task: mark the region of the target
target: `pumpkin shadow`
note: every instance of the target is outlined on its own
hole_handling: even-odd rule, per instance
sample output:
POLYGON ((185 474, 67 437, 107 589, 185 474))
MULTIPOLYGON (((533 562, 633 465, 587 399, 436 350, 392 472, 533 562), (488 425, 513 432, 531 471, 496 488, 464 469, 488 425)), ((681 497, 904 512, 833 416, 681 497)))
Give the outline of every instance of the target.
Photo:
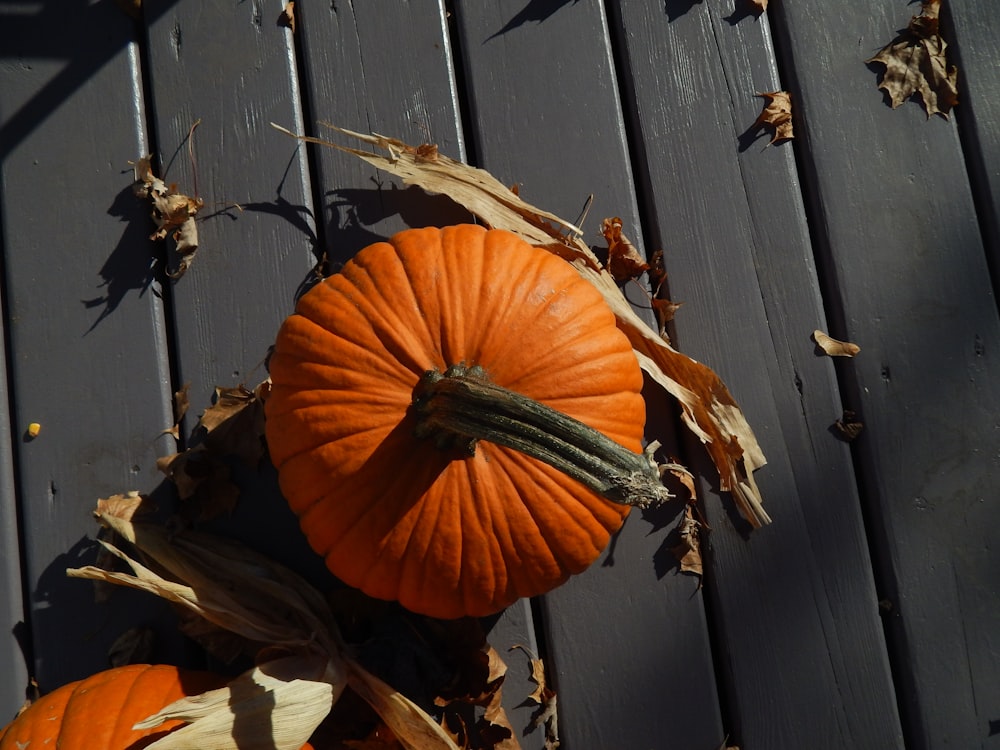
POLYGON ((368 189, 346 188, 326 192, 329 202, 326 206, 330 218, 326 226, 326 260, 333 272, 360 250, 370 244, 381 241, 404 229, 431 226, 440 227, 474 221, 470 213, 446 196, 429 194, 417 186, 401 188, 390 182, 384 187, 380 185, 368 189))

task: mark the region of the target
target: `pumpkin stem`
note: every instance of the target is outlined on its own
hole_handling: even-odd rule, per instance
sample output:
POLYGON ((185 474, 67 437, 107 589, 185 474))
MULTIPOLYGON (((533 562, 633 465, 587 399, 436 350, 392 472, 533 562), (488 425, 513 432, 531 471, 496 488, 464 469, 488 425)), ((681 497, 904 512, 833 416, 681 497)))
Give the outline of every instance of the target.
POLYGON ((491 382, 484 369, 478 366, 452 365, 443 374, 436 370, 426 371, 415 390, 413 409, 417 418, 416 437, 433 439, 441 450, 457 449, 468 456, 474 454, 476 441, 484 440, 516 450, 553 466, 609 500, 644 508, 656 506, 673 497, 660 480, 660 474, 652 454, 636 454, 583 423, 536 401, 491 382))

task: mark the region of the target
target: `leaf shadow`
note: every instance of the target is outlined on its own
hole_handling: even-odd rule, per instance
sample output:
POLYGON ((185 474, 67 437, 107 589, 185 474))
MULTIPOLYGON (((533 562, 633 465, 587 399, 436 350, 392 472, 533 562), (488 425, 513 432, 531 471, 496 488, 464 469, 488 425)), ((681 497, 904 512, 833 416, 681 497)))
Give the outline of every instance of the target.
POLYGON ((405 228, 432 226, 440 227, 460 223, 467 223, 473 220, 471 214, 446 196, 430 194, 415 186, 400 188, 391 182, 388 187, 380 186, 369 188, 345 188, 328 191, 325 196, 329 199, 326 207, 330 217, 326 227, 327 248, 326 259, 334 271, 367 245, 384 240, 390 235, 405 228))
POLYGON ((148 210, 148 205, 135 195, 131 184, 119 192, 106 212, 112 216, 119 217, 126 225, 121 238, 98 272, 102 280, 98 286, 103 292, 100 296, 80 301, 86 309, 103 308, 84 335, 91 332, 115 311, 130 291, 137 290, 140 297, 147 291, 156 278, 156 270, 159 259, 155 253, 155 244, 148 238, 153 226, 148 210))
POLYGON ((664 11, 668 17, 668 22, 673 22, 688 12, 697 4, 701 4, 704 0, 664 0, 664 11))
POLYGON ((580 0, 529 0, 524 8, 513 16, 502 28, 485 39, 483 43, 487 43, 530 22, 541 23, 545 21, 563 7, 569 4, 575 5, 580 0))

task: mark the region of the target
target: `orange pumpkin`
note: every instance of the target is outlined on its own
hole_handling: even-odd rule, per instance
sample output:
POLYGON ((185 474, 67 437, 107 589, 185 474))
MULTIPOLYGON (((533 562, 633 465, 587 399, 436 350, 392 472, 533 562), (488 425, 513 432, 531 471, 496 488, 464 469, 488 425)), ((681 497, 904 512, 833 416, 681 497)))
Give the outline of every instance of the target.
MULTIPOLYGON (((224 686, 229 679, 210 672, 181 669, 173 666, 140 664, 114 668, 60 687, 35 702, 13 721, 0 730, 0 750, 25 750, 49 748, 61 750, 141 750, 183 724, 176 720, 167 721, 152 729, 134 730, 132 726, 179 699, 224 686)), ((309 743, 301 750, 313 750, 309 743)))
POLYGON ((65 685, 38 700, 0 732, 0 750, 23 750, 27 748, 58 748, 62 750, 139 750, 180 725, 178 721, 167 722, 155 729, 133 730, 132 726, 180 698, 226 685, 226 679, 211 673, 185 670, 163 665, 128 665, 96 674, 86 679, 65 685))
POLYGON ((627 469, 662 490, 655 469, 640 452, 645 417, 640 367, 602 296, 567 263, 503 231, 463 226, 407 230, 364 249, 338 273, 304 295, 279 332, 270 364, 272 388, 266 404, 266 436, 282 489, 310 543, 337 577, 377 598, 397 600, 413 611, 443 618, 494 613, 521 597, 544 593, 592 564, 628 513, 630 500, 617 479, 598 478, 604 453, 620 453, 627 469))

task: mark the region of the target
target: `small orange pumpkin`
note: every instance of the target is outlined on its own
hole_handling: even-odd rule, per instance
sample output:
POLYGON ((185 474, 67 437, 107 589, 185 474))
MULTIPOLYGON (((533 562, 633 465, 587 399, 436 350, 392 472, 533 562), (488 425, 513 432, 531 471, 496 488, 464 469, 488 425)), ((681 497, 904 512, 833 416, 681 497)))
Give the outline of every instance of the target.
MULTIPOLYGON (((48 748, 62 750, 141 750, 182 725, 181 721, 171 719, 151 729, 134 730, 132 726, 177 700, 224 686, 229 679, 210 672, 181 669, 173 666, 136 664, 110 669, 82 680, 64 685, 36 701, 7 726, 0 729, 0 750, 28 750, 48 748)), ((312 745, 307 743, 300 750, 313 750, 312 745)))
POLYGON ((640 367, 603 297, 566 262, 503 231, 462 226, 408 230, 361 250, 340 272, 306 293, 280 330, 270 362, 272 388, 266 404, 266 435, 283 493, 298 516, 307 539, 337 577, 374 597, 397 600, 413 611, 443 618, 494 613, 521 597, 544 593, 591 565, 620 526, 630 507, 601 497, 634 502, 604 480, 592 481, 594 454, 621 453, 629 474, 638 473, 665 493, 649 460, 640 454, 645 416, 640 367))
POLYGON ((130 665, 101 672, 83 680, 64 685, 36 701, 0 732, 0 750, 23 750, 27 748, 58 748, 62 750, 139 750, 180 725, 178 721, 167 722, 154 729, 133 730, 132 726, 178 699, 222 686, 228 680, 212 673, 179 669, 164 665, 130 665))

